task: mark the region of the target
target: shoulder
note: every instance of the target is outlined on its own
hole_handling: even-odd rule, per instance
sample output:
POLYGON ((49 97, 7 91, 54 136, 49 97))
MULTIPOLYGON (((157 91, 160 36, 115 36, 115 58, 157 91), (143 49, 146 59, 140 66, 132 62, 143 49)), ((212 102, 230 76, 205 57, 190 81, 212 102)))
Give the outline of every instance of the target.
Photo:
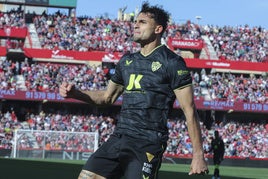
POLYGON ((183 62, 184 64, 185 60, 181 56, 177 54, 166 46, 167 45, 163 45, 162 50, 163 48, 162 52, 164 56, 165 55, 168 62, 168 63, 172 64, 174 63, 178 63, 179 61, 179 63, 183 62))
POLYGON ((167 61, 168 67, 168 68, 175 69, 182 69, 186 70, 186 69, 188 70, 185 60, 183 59, 184 58, 178 55, 172 55, 171 57, 170 55, 170 59, 169 57, 167 61))
POLYGON ((119 61, 118 64, 125 64, 127 60, 129 60, 135 58, 136 58, 136 57, 138 54, 138 52, 132 53, 128 52, 124 54, 119 61))

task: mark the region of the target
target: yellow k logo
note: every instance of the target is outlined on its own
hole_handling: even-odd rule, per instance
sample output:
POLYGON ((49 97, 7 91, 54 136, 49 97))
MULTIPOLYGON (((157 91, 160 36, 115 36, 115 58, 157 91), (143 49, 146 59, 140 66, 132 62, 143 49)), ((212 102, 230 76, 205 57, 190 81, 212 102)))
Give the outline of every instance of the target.
POLYGON ((133 88, 137 89, 141 89, 140 80, 142 79, 143 75, 138 75, 136 76, 135 74, 131 74, 129 79, 129 83, 126 89, 128 90, 132 90, 133 88))

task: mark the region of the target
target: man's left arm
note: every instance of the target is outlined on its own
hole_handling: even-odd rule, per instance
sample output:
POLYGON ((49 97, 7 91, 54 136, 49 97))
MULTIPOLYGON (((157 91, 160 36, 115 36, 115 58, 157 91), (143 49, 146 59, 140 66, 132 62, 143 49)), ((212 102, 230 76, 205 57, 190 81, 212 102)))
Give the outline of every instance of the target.
POLYGON ((183 111, 186 118, 188 131, 190 137, 192 142, 193 148, 193 157, 190 170, 189 175, 196 174, 203 174, 208 173, 208 169, 207 164, 204 158, 203 144, 202 139, 199 118, 194 102, 193 91, 192 85, 188 84, 190 85, 174 90, 176 97, 179 102, 180 106, 183 111))

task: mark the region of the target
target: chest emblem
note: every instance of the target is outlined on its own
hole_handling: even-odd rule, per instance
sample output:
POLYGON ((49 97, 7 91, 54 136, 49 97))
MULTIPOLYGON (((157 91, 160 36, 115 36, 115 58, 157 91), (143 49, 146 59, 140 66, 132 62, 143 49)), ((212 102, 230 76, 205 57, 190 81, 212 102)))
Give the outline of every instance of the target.
POLYGON ((159 62, 152 62, 151 68, 153 72, 154 72, 161 68, 162 64, 159 62))

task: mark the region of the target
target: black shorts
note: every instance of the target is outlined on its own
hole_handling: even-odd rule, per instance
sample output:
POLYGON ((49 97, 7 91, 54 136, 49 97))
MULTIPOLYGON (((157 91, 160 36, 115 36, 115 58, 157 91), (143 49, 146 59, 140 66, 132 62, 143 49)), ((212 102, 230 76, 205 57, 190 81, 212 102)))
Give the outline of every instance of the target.
POLYGON ((162 157, 166 147, 166 142, 158 142, 139 139, 124 135, 112 134, 107 142, 102 145, 96 152, 92 154, 82 169, 90 171, 107 178, 108 179, 119 179, 123 176, 127 179, 144 179, 142 178, 151 179, 156 179, 158 174, 159 169, 162 161, 162 157))
POLYGON ((222 158, 216 155, 214 155, 213 159, 214 165, 220 165, 221 164, 222 158))

